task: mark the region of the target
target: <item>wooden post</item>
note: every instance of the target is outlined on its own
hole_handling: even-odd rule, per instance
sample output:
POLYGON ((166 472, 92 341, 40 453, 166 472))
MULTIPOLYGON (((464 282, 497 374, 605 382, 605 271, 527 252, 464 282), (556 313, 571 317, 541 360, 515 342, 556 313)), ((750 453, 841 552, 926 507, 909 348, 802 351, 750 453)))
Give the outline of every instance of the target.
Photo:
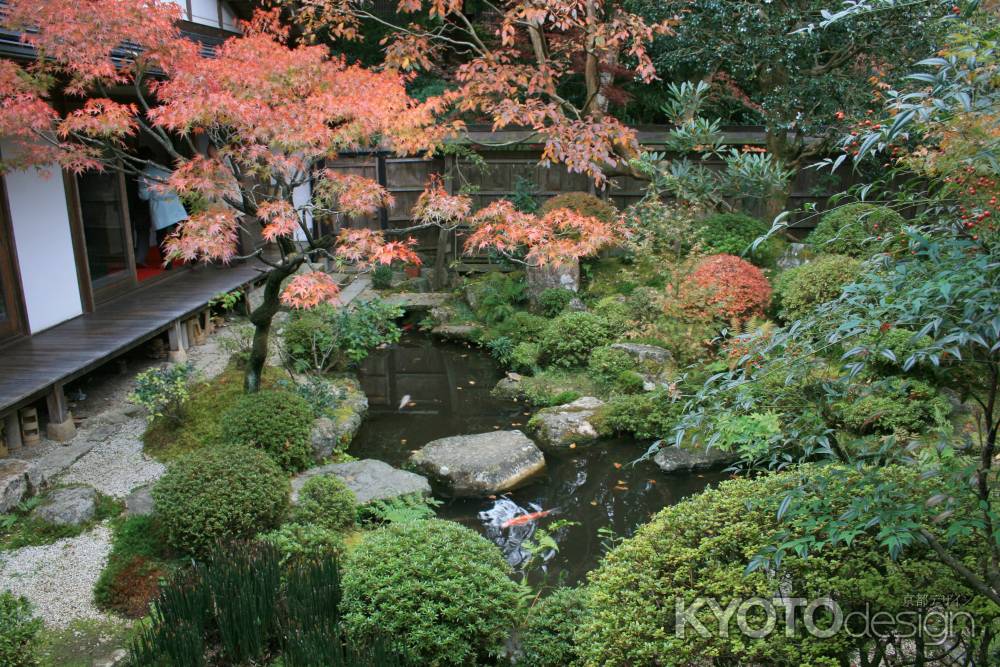
POLYGON ((48 417, 47 434, 49 439, 59 442, 64 442, 72 439, 76 433, 75 427, 62 384, 54 384, 47 398, 48 417))
POLYGON ((175 363, 183 363, 187 361, 186 344, 186 332, 180 321, 173 323, 168 331, 169 350, 168 361, 175 363))
POLYGON ((5 431, 4 431, 8 453, 19 450, 22 446, 21 428, 20 421, 18 417, 18 412, 15 410, 5 416, 5 431))

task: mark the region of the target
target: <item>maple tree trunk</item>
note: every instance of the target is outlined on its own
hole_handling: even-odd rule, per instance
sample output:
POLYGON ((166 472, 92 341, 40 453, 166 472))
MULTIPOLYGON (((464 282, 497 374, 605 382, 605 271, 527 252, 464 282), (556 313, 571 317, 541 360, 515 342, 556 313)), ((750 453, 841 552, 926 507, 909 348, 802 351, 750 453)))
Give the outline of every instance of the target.
POLYGON ((250 321, 254 328, 251 352, 245 369, 244 388, 246 393, 255 393, 260 390, 261 379, 268 352, 269 337, 272 321, 280 306, 280 296, 283 281, 297 269, 301 261, 284 264, 268 272, 263 292, 262 303, 250 313, 250 321))

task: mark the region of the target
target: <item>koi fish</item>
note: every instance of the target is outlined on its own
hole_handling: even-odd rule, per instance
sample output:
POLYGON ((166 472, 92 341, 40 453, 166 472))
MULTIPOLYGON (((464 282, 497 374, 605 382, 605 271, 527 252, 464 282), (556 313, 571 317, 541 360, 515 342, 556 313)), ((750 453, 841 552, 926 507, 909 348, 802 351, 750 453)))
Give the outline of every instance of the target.
POLYGON ((517 526, 526 524, 548 515, 553 511, 551 510, 542 510, 518 516, 501 523, 501 529, 505 529, 513 526, 517 526))
POLYGON ((405 407, 411 402, 411 396, 408 394, 403 396, 397 409, 401 411, 405 407))

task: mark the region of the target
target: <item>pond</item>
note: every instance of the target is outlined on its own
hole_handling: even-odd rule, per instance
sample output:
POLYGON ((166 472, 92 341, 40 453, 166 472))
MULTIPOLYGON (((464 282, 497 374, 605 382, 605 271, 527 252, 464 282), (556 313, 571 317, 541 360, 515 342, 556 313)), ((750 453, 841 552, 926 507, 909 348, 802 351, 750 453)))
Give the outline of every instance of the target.
MULTIPOLYGON (((559 551, 547 553, 543 563, 536 557, 529 573, 531 579, 573 584, 583 579, 601 558, 610 539, 626 537, 659 510, 724 479, 724 473, 665 475, 650 461, 632 464, 648 446, 633 440, 621 439, 581 448, 566 456, 546 455, 547 470, 529 484, 496 498, 445 500, 437 515, 472 527, 496 542, 515 569, 522 565, 527 553, 522 544, 540 527, 550 531, 559 551), (534 520, 509 526, 510 519, 539 511, 548 513, 534 520)), ((370 413, 348 451, 357 458, 375 458, 403 468, 412 451, 437 438, 505 429, 524 429, 532 413, 527 405, 491 397, 490 390, 504 374, 487 354, 478 348, 435 340, 425 335, 408 332, 397 345, 375 352, 363 364, 358 375, 370 401, 370 413)))

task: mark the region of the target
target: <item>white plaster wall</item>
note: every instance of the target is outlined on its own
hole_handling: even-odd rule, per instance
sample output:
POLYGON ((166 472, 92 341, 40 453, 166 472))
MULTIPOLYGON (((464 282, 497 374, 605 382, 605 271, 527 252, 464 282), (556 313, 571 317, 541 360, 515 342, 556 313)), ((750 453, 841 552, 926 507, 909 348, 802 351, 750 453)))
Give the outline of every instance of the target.
MULTIPOLYGON (((60 171, 54 167, 47 179, 34 169, 12 172, 4 176, 8 196, 14 240, 21 276, 24 300, 30 332, 35 333, 82 314, 82 309, 65 191, 60 171)), ((5 140, 0 145, 3 155, 9 155, 14 149, 5 140)))

